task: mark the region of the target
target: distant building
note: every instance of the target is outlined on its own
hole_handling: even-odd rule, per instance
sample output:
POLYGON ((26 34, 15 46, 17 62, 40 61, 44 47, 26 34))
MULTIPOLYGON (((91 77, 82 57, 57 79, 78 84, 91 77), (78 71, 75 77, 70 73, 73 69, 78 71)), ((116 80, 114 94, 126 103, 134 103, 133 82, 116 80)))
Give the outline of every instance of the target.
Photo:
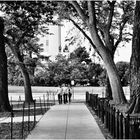
POLYGON ((50 25, 49 28, 49 34, 46 35, 40 39, 43 44, 43 52, 40 54, 47 57, 50 57, 51 60, 55 60, 56 55, 57 55, 62 52, 61 39, 61 26, 55 25, 50 25))
POLYGON ((49 25, 49 34, 45 35, 42 37, 40 39, 43 44, 43 52, 40 54, 50 58, 49 59, 51 60, 55 60, 55 57, 60 53, 68 57, 70 53, 80 46, 84 47, 86 46, 88 52, 89 48, 92 55, 93 50, 91 46, 89 45, 89 41, 84 38, 82 33, 76 28, 74 26, 71 22, 62 22, 63 25, 57 26, 59 25, 49 25), (75 42, 73 43, 69 42, 72 40, 75 42))

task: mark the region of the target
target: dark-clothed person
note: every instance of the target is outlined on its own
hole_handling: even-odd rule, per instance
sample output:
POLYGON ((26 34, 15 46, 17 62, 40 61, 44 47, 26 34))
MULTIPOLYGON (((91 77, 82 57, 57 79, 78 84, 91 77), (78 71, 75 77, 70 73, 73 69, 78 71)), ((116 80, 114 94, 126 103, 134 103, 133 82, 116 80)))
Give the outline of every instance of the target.
POLYGON ((68 92, 69 104, 71 102, 72 92, 72 87, 69 86, 68 88, 68 92))
POLYGON ((62 104, 62 100, 63 92, 63 88, 60 86, 57 92, 58 94, 58 100, 59 104, 62 104))
POLYGON ((65 105, 68 101, 67 97, 68 99, 68 93, 67 88, 64 84, 63 91, 63 100, 65 105))

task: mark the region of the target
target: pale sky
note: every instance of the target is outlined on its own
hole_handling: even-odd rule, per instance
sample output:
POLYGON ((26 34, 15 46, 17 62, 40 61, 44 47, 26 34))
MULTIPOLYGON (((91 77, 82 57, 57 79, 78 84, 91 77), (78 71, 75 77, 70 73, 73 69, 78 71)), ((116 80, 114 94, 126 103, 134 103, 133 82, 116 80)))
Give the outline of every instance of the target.
POLYGON ((127 43, 129 44, 124 47, 118 48, 116 51, 114 60, 116 61, 114 62, 123 61, 130 62, 131 52, 132 52, 131 49, 132 48, 131 43, 127 43))

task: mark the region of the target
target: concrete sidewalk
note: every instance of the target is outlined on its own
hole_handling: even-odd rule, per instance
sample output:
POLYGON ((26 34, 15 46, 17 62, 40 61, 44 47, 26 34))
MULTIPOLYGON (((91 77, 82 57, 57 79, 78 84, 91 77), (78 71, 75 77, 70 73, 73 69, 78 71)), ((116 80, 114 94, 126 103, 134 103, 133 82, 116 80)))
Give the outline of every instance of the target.
POLYGON ((28 139, 64 139, 105 139, 97 124, 95 120, 88 109, 84 103, 70 103, 72 104, 60 105, 56 105, 51 108, 43 117, 39 122, 36 127, 27 138, 28 139))

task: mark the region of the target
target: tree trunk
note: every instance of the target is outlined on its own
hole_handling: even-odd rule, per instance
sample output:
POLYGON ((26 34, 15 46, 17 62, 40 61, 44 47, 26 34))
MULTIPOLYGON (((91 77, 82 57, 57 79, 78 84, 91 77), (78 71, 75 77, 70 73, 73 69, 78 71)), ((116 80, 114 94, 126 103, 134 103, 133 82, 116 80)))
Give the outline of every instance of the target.
POLYGON ((105 97, 110 100, 113 100, 111 87, 108 76, 107 77, 107 72, 106 74, 106 86, 105 93, 105 97))
POLYGON ((122 87, 120 78, 115 64, 113 60, 113 58, 110 52, 106 48, 99 37, 94 26, 90 25, 89 26, 89 27, 92 39, 95 44, 95 46, 99 46, 97 48, 100 53, 100 55, 101 55, 104 62, 104 65, 107 71, 108 76, 112 91, 113 102, 116 104, 122 104, 127 102, 126 98, 124 94, 123 88, 122 87))
POLYGON ((26 67, 23 61, 23 59, 20 53, 19 46, 12 46, 12 44, 8 42, 8 44, 11 50, 18 61, 19 63, 19 65, 21 69, 22 75, 24 80, 24 84, 25 98, 25 102, 33 102, 32 92, 31 87, 29 75, 26 67))
POLYGON ((131 113, 140 113, 140 1, 136 1, 135 13, 134 18, 134 25, 133 32, 132 49, 132 53, 130 63, 130 106, 128 112, 131 113))
POLYGON ((10 111, 11 109, 8 96, 8 81, 7 66, 7 58, 5 50, 5 46, 3 33, 4 29, 4 22, 2 18, 0 18, 0 112, 5 111, 10 111))
POLYGON ((33 102, 32 92, 31 87, 29 75, 25 66, 25 64, 21 63, 20 62, 20 66, 22 74, 23 78, 24 76, 23 80, 24 78, 24 82, 25 96, 25 102, 33 102))
POLYGON ((108 74, 110 85, 111 85, 112 93, 113 100, 115 104, 122 104, 127 102, 126 98, 124 94, 120 79, 119 75, 118 74, 116 66, 114 62, 111 58, 110 56, 110 59, 108 54, 107 53, 104 60, 103 58, 105 66, 108 74))

